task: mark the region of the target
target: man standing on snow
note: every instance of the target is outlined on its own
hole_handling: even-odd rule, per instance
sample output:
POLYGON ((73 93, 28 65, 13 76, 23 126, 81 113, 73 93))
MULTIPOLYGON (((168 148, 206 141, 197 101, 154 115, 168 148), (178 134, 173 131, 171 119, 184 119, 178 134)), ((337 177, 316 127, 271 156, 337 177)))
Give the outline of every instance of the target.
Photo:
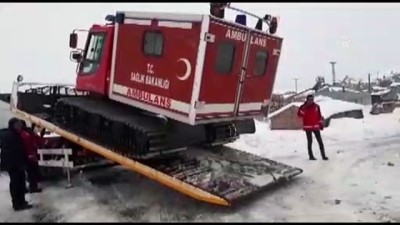
POLYGON ((315 103, 313 95, 308 95, 304 104, 299 108, 298 112, 298 116, 303 118, 303 129, 306 133, 308 146, 308 154, 310 160, 316 160, 313 154, 312 149, 312 133, 314 133, 320 148, 321 154, 323 160, 328 160, 325 154, 324 145, 322 140, 320 131, 323 129, 323 117, 322 117, 319 105, 315 103))
POLYGON ((16 118, 11 118, 8 123, 8 130, 2 134, 1 141, 1 169, 6 171, 9 173, 10 181, 10 193, 12 200, 12 204, 15 211, 17 211, 32 208, 32 205, 28 204, 25 199, 25 172, 28 161, 28 157, 26 155, 24 151, 24 147, 20 135, 22 128, 22 122, 16 118))

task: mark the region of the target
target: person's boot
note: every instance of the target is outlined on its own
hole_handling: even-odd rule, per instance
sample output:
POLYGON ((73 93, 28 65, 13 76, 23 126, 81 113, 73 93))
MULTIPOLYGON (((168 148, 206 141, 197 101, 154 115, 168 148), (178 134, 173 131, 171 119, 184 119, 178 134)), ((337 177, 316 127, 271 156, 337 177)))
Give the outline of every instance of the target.
POLYGON ((311 150, 310 145, 308 149, 309 160, 316 160, 316 159, 313 155, 312 148, 311 150))
POLYGON ((322 149, 320 150, 322 157, 323 160, 327 160, 330 159, 326 156, 325 151, 326 150, 322 149))
POLYGON ((27 203, 27 202, 22 203, 24 204, 19 204, 13 205, 13 209, 16 211, 20 211, 30 209, 33 207, 32 205, 27 203))

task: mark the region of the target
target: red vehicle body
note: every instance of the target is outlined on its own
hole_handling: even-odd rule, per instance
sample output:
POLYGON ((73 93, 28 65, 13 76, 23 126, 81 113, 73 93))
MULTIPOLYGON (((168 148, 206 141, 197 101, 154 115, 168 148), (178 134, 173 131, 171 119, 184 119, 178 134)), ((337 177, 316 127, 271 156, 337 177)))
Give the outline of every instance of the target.
POLYGON ((104 25, 93 25, 90 30, 82 61, 79 65, 75 89, 98 94, 118 102, 163 116, 189 125, 206 124, 227 121, 233 121, 252 118, 262 114, 262 106, 269 104, 276 74, 282 42, 282 38, 277 37, 260 30, 254 29, 238 23, 232 22, 209 15, 130 12, 118 12, 115 17, 115 23, 104 25))

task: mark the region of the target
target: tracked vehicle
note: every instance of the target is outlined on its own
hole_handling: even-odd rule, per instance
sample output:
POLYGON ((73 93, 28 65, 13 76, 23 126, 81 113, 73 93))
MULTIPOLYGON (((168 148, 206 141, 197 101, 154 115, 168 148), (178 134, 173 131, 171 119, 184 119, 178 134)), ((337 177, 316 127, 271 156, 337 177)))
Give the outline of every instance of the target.
POLYGON ((238 139, 241 134, 250 134, 255 132, 254 118, 263 114, 262 108, 269 105, 282 45, 282 38, 275 36, 278 18, 267 15, 262 18, 235 8, 225 3, 211 3, 211 15, 138 12, 121 12, 106 17, 107 23, 103 25, 93 25, 89 30, 84 50, 77 48, 79 30, 75 30, 70 34, 71 60, 77 63, 77 76, 75 85, 21 83, 22 77, 14 85, 10 100, 12 110, 21 117, 59 134, 65 138, 118 163, 195 198, 218 204, 227 205, 280 180, 286 180, 300 174, 303 170, 223 146, 238 139), (239 12, 235 21, 224 20, 224 10, 229 8, 239 12), (246 21, 248 15, 258 17, 258 22, 254 28, 247 26, 246 21), (263 24, 269 25, 267 31, 263 30, 263 24))

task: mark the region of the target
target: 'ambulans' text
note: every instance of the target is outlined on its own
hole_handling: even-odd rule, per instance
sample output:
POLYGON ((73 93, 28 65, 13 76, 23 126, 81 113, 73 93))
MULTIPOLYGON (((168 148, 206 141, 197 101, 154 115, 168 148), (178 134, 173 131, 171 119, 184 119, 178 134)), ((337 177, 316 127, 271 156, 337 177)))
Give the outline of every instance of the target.
MULTIPOLYGON (((234 40, 244 42, 246 42, 247 38, 247 34, 243 32, 241 32, 237 30, 228 29, 226 33, 225 37, 234 40)), ((263 37, 257 36, 253 36, 252 34, 250 42, 251 45, 257 45, 262 47, 266 47, 267 45, 267 39, 263 37)))
POLYGON ((147 103, 165 108, 170 108, 173 100, 167 97, 161 96, 146 92, 146 91, 139 90, 132 88, 128 88, 126 94, 126 96, 132 99, 134 99, 146 102, 147 103))

